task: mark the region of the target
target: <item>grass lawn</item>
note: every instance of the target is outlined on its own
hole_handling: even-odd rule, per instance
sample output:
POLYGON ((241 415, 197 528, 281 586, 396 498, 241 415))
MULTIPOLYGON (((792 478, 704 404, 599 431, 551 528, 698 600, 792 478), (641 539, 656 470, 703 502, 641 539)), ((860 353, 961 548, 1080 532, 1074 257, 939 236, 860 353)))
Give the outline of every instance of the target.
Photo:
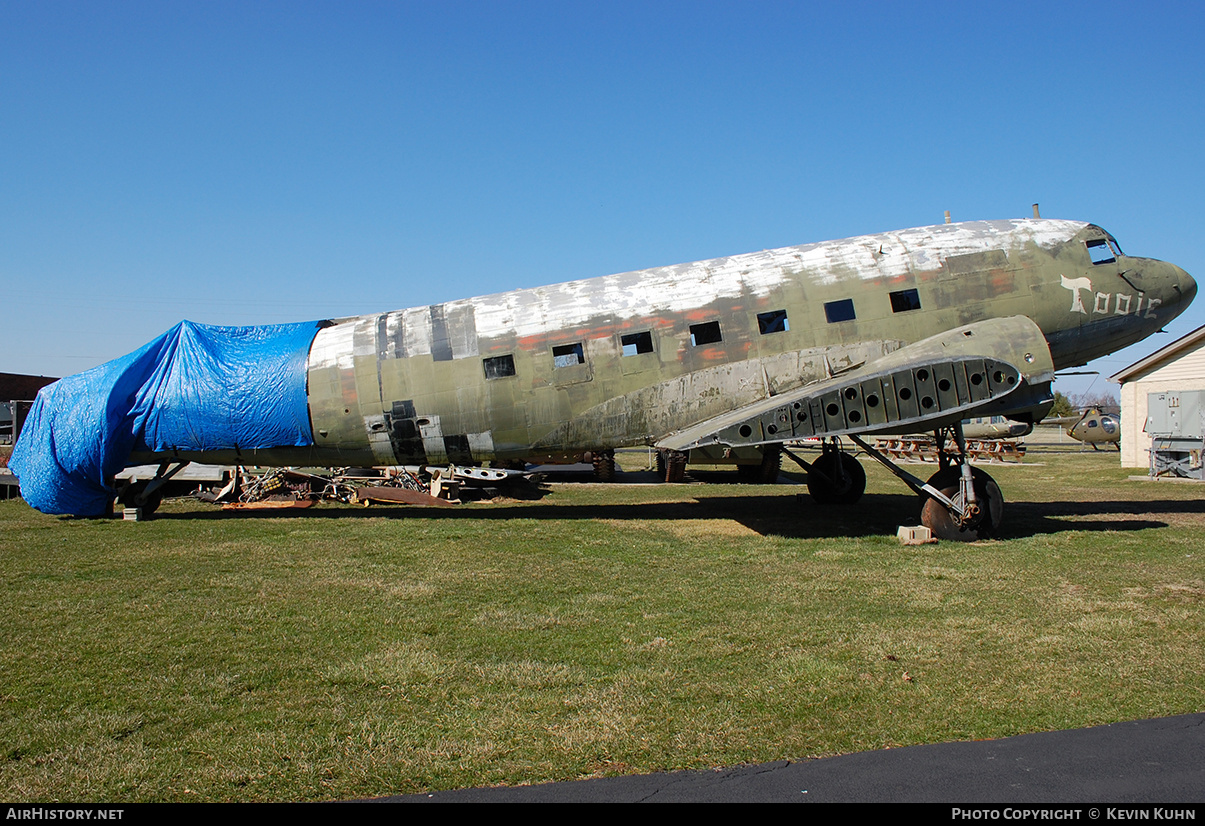
POLYGON ((1028 465, 991 469, 1008 502, 999 539, 902 548, 894 529, 918 516, 918 502, 899 482, 868 460, 868 494, 856 508, 820 508, 796 485, 555 485, 543 499, 437 508, 322 506, 295 512, 227 513, 193 501, 166 502, 152 522, 45 517, 18 501, 0 502, 0 795, 13 801, 323 800, 812 757, 910 744, 984 738, 1205 710, 1205 486, 1128 481, 1115 453, 1031 455, 1028 465))

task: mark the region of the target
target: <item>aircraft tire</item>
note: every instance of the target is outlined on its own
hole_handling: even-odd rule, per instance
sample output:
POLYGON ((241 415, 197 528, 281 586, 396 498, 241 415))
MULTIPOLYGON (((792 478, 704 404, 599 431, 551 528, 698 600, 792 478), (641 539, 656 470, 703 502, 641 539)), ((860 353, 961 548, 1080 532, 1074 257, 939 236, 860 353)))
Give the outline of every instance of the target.
MULTIPOLYGON (((966 529, 961 528, 956 518, 938 500, 925 496, 921 513, 921 523, 929 528, 935 537, 942 540, 970 542, 988 538, 1001 524, 1003 512, 1003 497, 994 479, 984 471, 974 468, 972 474, 977 498, 981 504, 982 515, 979 521, 966 529)), ((939 490, 956 503, 961 505, 960 479, 961 471, 955 466, 937 472, 928 481, 929 485, 939 490)))
POLYGON ((136 501, 149 484, 149 480, 127 484, 118 495, 118 499, 124 508, 133 507, 141 507, 143 516, 150 516, 157 510, 162 500, 162 495, 157 492, 152 495, 139 506, 136 501))
POLYGON ((809 472, 807 482, 809 493, 818 504, 854 504, 861 498, 865 490, 866 480, 865 470, 853 456, 843 452, 829 452, 821 455, 811 466, 830 479, 835 478, 838 460, 844 473, 844 484, 835 487, 816 473, 809 472))

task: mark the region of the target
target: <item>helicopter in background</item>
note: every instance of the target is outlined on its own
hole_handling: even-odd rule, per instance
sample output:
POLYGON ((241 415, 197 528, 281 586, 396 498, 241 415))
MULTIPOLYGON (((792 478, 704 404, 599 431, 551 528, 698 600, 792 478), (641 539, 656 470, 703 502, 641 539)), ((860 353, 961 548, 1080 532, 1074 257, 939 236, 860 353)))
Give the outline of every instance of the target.
POLYGON ((1113 445, 1119 452, 1121 435, 1120 420, 1118 415, 1102 412, 1098 406, 1086 408, 1080 415, 1044 420, 1044 423, 1056 424, 1064 428, 1068 436, 1090 446, 1095 450, 1099 450, 1101 445, 1113 445))

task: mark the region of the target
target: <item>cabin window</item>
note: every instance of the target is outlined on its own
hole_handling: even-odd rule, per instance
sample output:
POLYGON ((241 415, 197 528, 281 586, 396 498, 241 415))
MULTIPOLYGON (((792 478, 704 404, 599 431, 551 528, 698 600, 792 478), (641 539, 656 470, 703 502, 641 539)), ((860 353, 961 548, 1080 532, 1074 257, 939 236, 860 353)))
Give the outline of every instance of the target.
POLYGON ((722 337, 718 320, 706 323, 690 325, 690 340, 691 346, 699 346, 722 342, 722 337))
POLYGON ((583 345, 581 342, 568 345, 553 346, 552 352, 555 368, 560 368, 573 366, 585 363, 583 345))
POLYGON ((917 289, 910 289, 901 291, 891 292, 890 297, 892 312, 896 313, 922 309, 921 306, 917 289))
POLYGON ((1113 251, 1106 240, 1102 239, 1095 239, 1086 242, 1089 254, 1094 265, 1109 263, 1115 262, 1116 258, 1113 251))
POLYGON ((502 356, 485 358, 483 361, 485 375, 486 379, 492 379, 503 378, 516 375, 516 370, 513 355, 507 354, 502 356))
POLYGON ((765 335, 773 333, 789 331, 789 327, 787 315, 787 311, 783 309, 758 314, 757 318, 760 334, 765 335))
POLYGON ((852 299, 845 299, 837 301, 826 302, 824 306, 825 310, 826 318, 829 323, 836 323, 855 319, 855 313, 852 299))
POLYGON ((653 352, 653 343, 652 336, 650 331, 643 332, 625 335, 621 337, 622 350, 624 356, 634 356, 640 354, 653 352))

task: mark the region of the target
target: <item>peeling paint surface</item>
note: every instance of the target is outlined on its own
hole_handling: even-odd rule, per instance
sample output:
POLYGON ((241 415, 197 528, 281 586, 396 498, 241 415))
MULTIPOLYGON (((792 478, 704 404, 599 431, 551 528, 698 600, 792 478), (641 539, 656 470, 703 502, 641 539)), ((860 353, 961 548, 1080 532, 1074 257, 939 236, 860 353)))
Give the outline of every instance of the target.
MULTIPOLYGON (((1001 249, 1002 238, 1015 248, 1030 244, 1047 249, 1064 242, 1088 225, 1082 222, 1042 219, 1020 219, 939 225, 804 245, 574 281, 552 286, 512 291, 387 314, 386 330, 403 329, 404 355, 432 354, 435 341, 455 358, 478 354, 469 341, 466 318, 471 317, 474 337, 543 335, 548 329, 583 325, 603 314, 619 320, 680 313, 724 299, 735 299, 742 295, 765 296, 799 275, 821 287, 842 281, 899 278, 912 272, 937 271, 947 257, 1001 249), (448 319, 462 319, 458 328, 448 319)), ((337 350, 324 344, 313 349, 311 367, 323 365, 337 350)), ((320 333, 318 337, 333 336, 343 323, 320 333)))
MULTIPOLYGON (((498 459, 572 460, 586 452, 660 442, 670 434, 731 418, 761 435, 740 436, 743 444, 778 440, 784 424, 806 409, 827 433, 840 426, 830 409, 855 403, 811 392, 835 381, 845 394, 872 393, 874 381, 913 382, 906 366, 882 373, 897 351, 956 329, 996 330, 995 319, 1028 318, 1026 364, 1051 362, 1057 368, 1081 362, 1148 335, 1157 323, 1150 310, 1195 292, 1195 283, 1174 266, 1148 259, 1127 259, 1130 276, 1142 269, 1155 292, 1129 298, 1114 263, 1092 260, 1087 245, 1106 233, 1084 222, 1024 219, 930 226, 650 269, 346 319, 319 333, 310 355, 310 402, 319 450, 358 456, 369 450, 378 463, 477 462, 498 459), (784 413, 779 396, 799 399, 800 411, 784 413)), ((928 355, 923 367, 953 382, 971 370, 928 355)), ((942 393, 931 399, 945 416, 960 415, 982 401, 973 394, 958 405, 942 393)), ((876 410, 852 409, 843 427, 885 426, 876 410)), ((1009 394, 1032 409, 1048 378, 1032 377, 1031 392, 1009 394)), ((909 412, 900 404, 899 420, 922 422, 936 413, 909 412)))

